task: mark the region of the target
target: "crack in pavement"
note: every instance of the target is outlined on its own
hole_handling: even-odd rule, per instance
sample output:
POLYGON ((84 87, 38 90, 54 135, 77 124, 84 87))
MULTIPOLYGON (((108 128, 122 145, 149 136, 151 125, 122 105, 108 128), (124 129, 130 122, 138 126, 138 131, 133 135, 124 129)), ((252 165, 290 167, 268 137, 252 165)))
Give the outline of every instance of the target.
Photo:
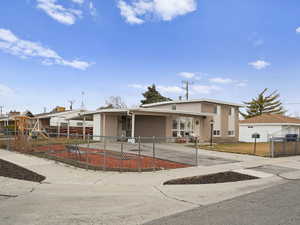
POLYGON ((200 207, 204 206, 203 205, 192 202, 182 199, 181 199, 174 197, 170 196, 164 192, 156 186, 153 186, 153 188, 159 192, 164 196, 169 199, 175 200, 181 202, 190 204, 194 206, 200 207))

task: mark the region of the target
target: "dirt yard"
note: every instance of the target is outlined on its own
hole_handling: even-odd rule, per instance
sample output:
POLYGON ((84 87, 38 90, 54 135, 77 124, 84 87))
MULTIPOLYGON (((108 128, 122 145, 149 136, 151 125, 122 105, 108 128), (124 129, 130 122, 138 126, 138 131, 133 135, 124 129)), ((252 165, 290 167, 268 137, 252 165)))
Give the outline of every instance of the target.
POLYGON ((0 176, 18 179, 36 182, 40 182, 44 180, 46 178, 36 173, 19 166, 10 162, 0 159, 0 176))
POLYGON ((138 171, 139 169, 142 171, 150 171, 154 169, 156 170, 169 169, 181 168, 190 167, 190 165, 184 164, 162 159, 149 157, 144 155, 138 156, 140 155, 129 153, 123 153, 107 150, 96 149, 80 147, 78 152, 70 151, 67 150, 65 145, 59 144, 43 146, 38 146, 34 148, 34 152, 39 154, 39 156, 46 157, 50 156, 53 160, 57 160, 65 163, 84 168, 103 169, 117 171, 121 170, 124 171, 138 171))
POLYGON ((209 150, 225 152, 236 153, 241 154, 245 154, 261 156, 265 157, 269 156, 269 143, 257 143, 256 150, 256 152, 254 152, 254 143, 233 143, 229 144, 214 144, 212 148, 208 145, 200 145, 199 148, 209 150))

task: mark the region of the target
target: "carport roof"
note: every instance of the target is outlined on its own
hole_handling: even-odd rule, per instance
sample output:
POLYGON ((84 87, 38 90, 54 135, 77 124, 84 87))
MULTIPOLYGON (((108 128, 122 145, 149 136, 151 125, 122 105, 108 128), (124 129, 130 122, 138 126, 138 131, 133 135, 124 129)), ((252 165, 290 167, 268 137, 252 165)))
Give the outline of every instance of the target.
POLYGON ((88 116, 96 114, 109 113, 114 113, 129 114, 136 113, 134 114, 145 115, 152 115, 150 114, 157 115, 169 115, 188 116, 201 116, 199 117, 213 116, 216 114, 212 113, 206 113, 198 112, 200 113, 195 112, 179 110, 169 110, 142 108, 134 108, 132 109, 107 109, 99 110, 83 113, 75 117, 71 118, 72 119, 79 119, 83 117, 84 116, 88 116))

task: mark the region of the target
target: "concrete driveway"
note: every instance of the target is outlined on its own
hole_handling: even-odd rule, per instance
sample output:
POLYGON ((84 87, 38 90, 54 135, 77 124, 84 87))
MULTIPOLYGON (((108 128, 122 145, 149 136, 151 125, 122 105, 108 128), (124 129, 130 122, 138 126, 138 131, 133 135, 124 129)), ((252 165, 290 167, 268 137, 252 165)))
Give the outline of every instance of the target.
MULTIPOLYGON (((165 143, 163 144, 155 144, 154 148, 155 150, 155 157, 158 158, 195 166, 198 164, 200 166, 212 166, 221 164, 232 163, 237 162, 237 160, 228 158, 224 158, 207 154, 203 154, 205 150, 198 150, 198 153, 196 153, 196 149, 192 147, 187 147, 181 144, 169 143, 165 143)), ((152 157, 153 155, 153 144, 149 143, 141 143, 141 155, 152 157)), ((138 154, 139 146, 136 144, 124 143, 123 148, 124 152, 135 154, 138 154)), ((107 143, 106 149, 119 152, 121 151, 121 143, 107 143)), ((104 148, 103 143, 93 143, 89 145, 90 148, 99 149, 99 150, 104 148)), ((81 146, 87 147, 87 145, 83 145, 81 146)))
MULTIPOLYGON (((216 203, 254 192, 286 182, 285 180, 273 174, 255 170, 248 168, 255 168, 263 165, 284 166, 298 170, 300 169, 299 163, 300 157, 296 157, 281 159, 267 159, 259 157, 254 157, 219 154, 220 158, 231 159, 239 162, 220 164, 212 166, 202 166, 154 172, 136 173, 103 172, 99 171, 89 171, 68 166, 52 161, 21 154, 0 150, 0 158, 17 164, 47 177, 45 181, 40 184, 9 179, 4 182, 0 182, 0 196, 8 193, 11 197, 0 198, 0 225, 22 225, 26 224, 35 225, 95 225, 138 225, 159 218, 199 207, 216 203), (224 184, 165 186, 161 184, 167 180, 190 176, 214 173, 230 170, 235 170, 250 174, 254 173, 262 179, 224 184)), ((217 153, 203 153, 208 155, 218 157, 217 153)))

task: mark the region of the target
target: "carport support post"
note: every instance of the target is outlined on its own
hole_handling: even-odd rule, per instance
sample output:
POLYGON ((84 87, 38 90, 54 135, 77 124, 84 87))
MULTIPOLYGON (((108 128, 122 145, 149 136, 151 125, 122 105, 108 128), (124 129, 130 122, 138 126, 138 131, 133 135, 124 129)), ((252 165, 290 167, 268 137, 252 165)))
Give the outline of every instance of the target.
POLYGON ((87 139, 86 138, 86 118, 84 115, 83 120, 83 140, 87 139))
POLYGON ((70 121, 68 119, 67 130, 67 137, 69 140, 70 136, 70 121))
POLYGON ((132 121, 131 134, 131 138, 134 138, 135 136, 135 115, 136 114, 132 113, 132 121))
POLYGON ((198 166, 198 139, 196 136, 195 143, 196 157, 196 166, 198 166))

